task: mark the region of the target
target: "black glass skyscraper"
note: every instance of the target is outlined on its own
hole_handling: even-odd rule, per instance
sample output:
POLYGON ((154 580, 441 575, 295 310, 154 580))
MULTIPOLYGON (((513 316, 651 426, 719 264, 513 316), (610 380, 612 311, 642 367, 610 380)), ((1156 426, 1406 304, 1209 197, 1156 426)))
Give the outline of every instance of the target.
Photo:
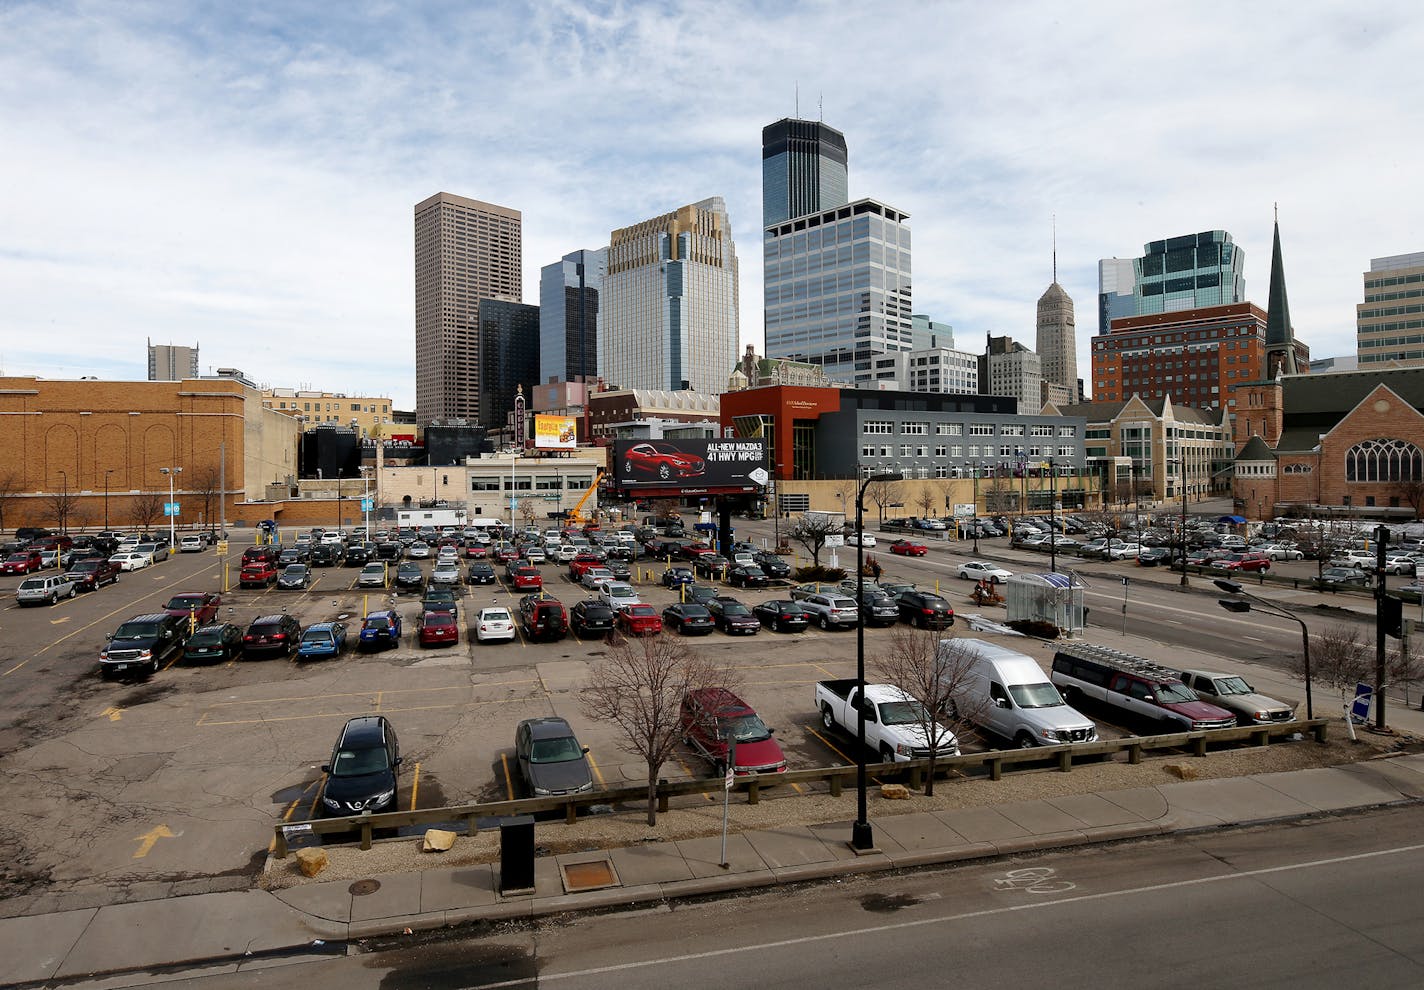
POLYGON ((786 118, 763 128, 763 227, 844 205, 848 202, 847 149, 844 134, 820 122, 786 118))

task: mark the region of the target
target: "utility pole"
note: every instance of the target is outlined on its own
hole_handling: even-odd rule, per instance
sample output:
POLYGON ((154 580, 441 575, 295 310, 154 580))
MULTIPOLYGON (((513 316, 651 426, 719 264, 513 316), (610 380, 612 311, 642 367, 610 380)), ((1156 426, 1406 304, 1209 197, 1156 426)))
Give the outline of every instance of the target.
POLYGON ((1374 692, 1375 700, 1375 726, 1378 731, 1384 731, 1386 727, 1385 712, 1386 665, 1386 620, 1384 604, 1386 595, 1386 555, 1389 532, 1382 524, 1375 531, 1376 547, 1375 590, 1376 614, 1376 652, 1374 692))
POLYGON ((1182 497, 1180 534, 1181 538, 1181 575, 1180 584, 1183 588, 1188 586, 1186 557, 1187 553, 1187 533, 1186 529, 1187 509, 1186 460, 1186 449, 1179 434, 1177 438, 1179 451, 1179 482, 1182 497))

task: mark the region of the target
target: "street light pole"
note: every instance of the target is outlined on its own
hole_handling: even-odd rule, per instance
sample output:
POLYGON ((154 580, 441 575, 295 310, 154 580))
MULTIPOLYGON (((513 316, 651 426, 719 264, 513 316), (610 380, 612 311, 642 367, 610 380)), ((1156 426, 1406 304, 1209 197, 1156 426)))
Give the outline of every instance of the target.
POLYGON ((181 473, 183 469, 179 467, 164 467, 159 469, 161 473, 168 476, 170 485, 170 494, 166 511, 169 517, 170 531, 170 549, 176 545, 176 514, 173 510, 175 494, 174 482, 176 475, 181 473))
MULTIPOLYGON (((864 616, 858 615, 857 628, 857 692, 856 696, 857 718, 857 819, 853 825, 851 847, 858 852, 868 852, 874 848, 872 827, 868 821, 865 746, 865 719, 864 696, 866 684, 864 654, 864 616)), ((863 533, 863 496, 869 484, 879 481, 898 481, 904 477, 899 473, 885 473, 867 476, 860 484, 856 497, 856 533, 863 533)), ((858 538, 856 549, 857 610, 863 607, 864 593, 863 539, 858 538)))
POLYGON ((110 529, 109 524, 109 476, 113 473, 113 469, 106 469, 104 473, 104 528, 107 533, 110 529))
POLYGON ((1186 529, 1187 507, 1186 462, 1186 448, 1179 434, 1177 438, 1179 450, 1179 482, 1182 497, 1180 526, 1182 565, 1180 583, 1181 587, 1187 587, 1188 583, 1186 559, 1187 539, 1186 529))
POLYGON ((1054 458, 1050 456, 1047 463, 1050 477, 1050 573, 1056 573, 1056 540, 1057 536, 1055 503, 1056 499, 1056 483, 1054 458))
POLYGON ((1245 603, 1238 600, 1219 600, 1219 604, 1228 611, 1239 612, 1250 611, 1252 601, 1269 613, 1290 619, 1298 623, 1301 629, 1303 656, 1303 671, 1305 683, 1307 718, 1313 720, 1312 678, 1310 661, 1308 629, 1304 620, 1272 603, 1249 593, 1241 583, 1224 579, 1215 579, 1214 584, 1223 591, 1249 599, 1245 603))

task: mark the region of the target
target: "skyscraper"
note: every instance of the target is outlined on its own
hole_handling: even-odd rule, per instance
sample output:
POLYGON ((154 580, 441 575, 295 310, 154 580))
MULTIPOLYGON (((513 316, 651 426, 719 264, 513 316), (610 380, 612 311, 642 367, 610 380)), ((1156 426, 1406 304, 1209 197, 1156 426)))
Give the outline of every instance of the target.
POLYGON ((1057 281, 1055 272, 1054 281, 1037 301, 1037 321, 1036 350, 1040 356, 1043 381, 1066 386, 1076 400, 1078 394, 1075 314, 1073 301, 1057 281))
POLYGON ((199 377, 199 350, 196 345, 192 347, 173 345, 153 345, 149 338, 147 347, 148 381, 177 381, 182 379, 199 377))
POLYGON ((1424 251, 1372 259, 1369 271, 1363 274, 1363 304, 1357 304, 1357 359, 1360 370, 1376 369, 1386 362, 1407 366, 1424 365, 1424 251))
POLYGON ((562 381, 591 381, 598 375, 597 346, 601 317, 599 303, 601 285, 606 271, 608 251, 604 248, 596 250, 579 250, 564 256, 562 260, 541 268, 540 287, 539 382, 562 381))
POLYGON ((1112 258, 1099 260, 1098 334, 1108 334, 1112 320, 1137 315, 1135 294, 1135 263, 1133 259, 1112 258))
POLYGON ((478 423, 487 430, 503 429, 514 406, 514 398, 521 384, 527 395, 534 387, 539 370, 540 307, 502 300, 481 299, 478 305, 479 347, 478 385, 479 389, 479 408, 478 423))
POLYGON ((832 380, 867 385, 874 379, 874 364, 893 352, 914 350, 916 346, 912 325, 911 240, 907 213, 871 198, 861 200, 768 227, 764 231, 764 307, 767 356, 821 364, 832 380))
POLYGON ((1134 297, 1138 316, 1246 302, 1244 283, 1244 254, 1234 243, 1229 233, 1221 229, 1150 242, 1144 246, 1144 254, 1134 262, 1134 297))
POLYGON ((480 420, 480 387, 479 304, 482 299, 522 300, 521 215, 519 211, 441 192, 415 205, 415 267, 416 415, 420 426, 437 419, 480 420))
POLYGON ((763 228, 788 220, 844 205, 848 200, 847 148, 844 134, 820 122, 786 118, 764 127, 762 136, 763 184, 763 228))
POLYGON ((602 318, 597 347, 599 376, 616 388, 691 390, 716 394, 724 389, 728 371, 738 360, 738 269, 729 218, 722 197, 713 197, 611 233, 600 309, 602 318))

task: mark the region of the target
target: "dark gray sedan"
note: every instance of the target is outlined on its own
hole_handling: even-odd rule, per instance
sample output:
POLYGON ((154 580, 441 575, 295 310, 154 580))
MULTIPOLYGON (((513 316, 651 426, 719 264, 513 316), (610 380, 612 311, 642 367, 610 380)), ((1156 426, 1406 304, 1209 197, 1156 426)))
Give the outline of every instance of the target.
POLYGON ((516 730, 515 753, 520 775, 533 797, 579 794, 593 790, 593 781, 587 757, 587 748, 580 745, 567 721, 558 717, 540 717, 520 722, 516 730))

